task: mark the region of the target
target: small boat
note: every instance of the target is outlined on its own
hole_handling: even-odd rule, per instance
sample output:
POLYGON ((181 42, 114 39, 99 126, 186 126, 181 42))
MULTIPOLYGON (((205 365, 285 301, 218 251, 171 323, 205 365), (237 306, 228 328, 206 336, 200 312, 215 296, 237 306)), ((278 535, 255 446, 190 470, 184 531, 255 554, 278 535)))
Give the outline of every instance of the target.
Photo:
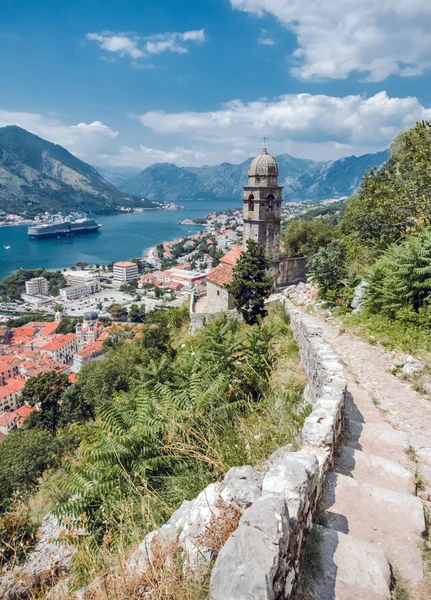
POLYGON ((4 245, 4 249, 7 250, 8 250, 12 247, 9 245, 4 245))

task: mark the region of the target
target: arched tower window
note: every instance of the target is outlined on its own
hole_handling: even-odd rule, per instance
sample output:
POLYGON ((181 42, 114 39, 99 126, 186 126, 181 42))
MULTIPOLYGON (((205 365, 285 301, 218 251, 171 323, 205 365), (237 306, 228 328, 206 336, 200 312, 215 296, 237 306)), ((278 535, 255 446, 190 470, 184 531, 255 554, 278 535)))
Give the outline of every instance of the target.
POLYGON ((273 194, 269 194, 267 197, 268 200, 274 200, 275 198, 273 194))
POLYGON ((254 200, 254 195, 252 194, 250 194, 248 198, 248 200, 254 200))
POLYGON ((254 210, 254 195, 252 194, 250 194, 248 198, 248 208, 249 212, 253 212, 254 210))

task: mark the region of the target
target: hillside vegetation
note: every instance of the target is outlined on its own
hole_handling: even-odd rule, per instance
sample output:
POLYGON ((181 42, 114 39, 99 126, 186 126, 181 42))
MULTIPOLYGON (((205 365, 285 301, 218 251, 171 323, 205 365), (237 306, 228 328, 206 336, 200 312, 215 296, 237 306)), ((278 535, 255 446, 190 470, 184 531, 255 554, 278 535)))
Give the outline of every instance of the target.
POLYGON ((302 219, 290 222, 283 233, 284 245, 290 256, 308 255, 311 276, 319 286, 321 298, 339 305, 343 311, 349 311, 355 287, 361 281, 365 281, 363 296, 363 312, 350 316, 350 322, 378 336, 385 344, 410 351, 431 352, 431 197, 431 123, 424 121, 399 134, 391 144, 391 156, 382 167, 370 169, 365 175, 357 192, 336 215, 313 215, 313 220, 302 219))
MULTIPOLYGON (((78 587, 103 572, 109 554, 110 564, 150 530, 164 522, 183 500, 195 497, 208 483, 219 480, 231 466, 259 463, 280 446, 288 442, 295 444, 307 411, 302 402, 303 377, 296 348, 284 309, 273 305, 269 316, 250 327, 224 315, 212 320, 194 335, 187 335, 188 311, 184 309, 149 314, 140 339, 111 343, 107 360, 86 365, 73 385, 54 377, 41 376, 27 382, 23 395, 31 403, 38 403, 42 409, 20 431, 10 432, 0 447, 0 508, 3 512, 3 523, 13 523, 30 546, 36 523, 49 509, 61 518, 66 529, 80 528, 79 537, 67 536, 67 543, 73 541, 80 550, 74 559, 73 583, 78 587), (28 516, 17 524, 16 514, 28 516)), ((4 549, 3 564, 11 564, 11 552, 4 549)))

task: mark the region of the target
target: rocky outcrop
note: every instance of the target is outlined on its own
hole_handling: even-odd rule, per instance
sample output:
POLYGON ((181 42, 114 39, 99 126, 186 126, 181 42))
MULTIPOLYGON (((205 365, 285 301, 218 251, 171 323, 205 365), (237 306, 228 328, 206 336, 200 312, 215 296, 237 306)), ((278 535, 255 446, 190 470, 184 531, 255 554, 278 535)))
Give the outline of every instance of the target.
POLYGON ((59 525, 58 521, 53 516, 49 515, 43 519, 35 549, 30 553, 23 565, 15 569, 0 579, 0 599, 5 600, 20 600, 32 598, 32 590, 41 585, 51 585, 60 577, 68 573, 71 559, 74 552, 73 547, 58 541, 64 530, 59 525))
POLYGON ((343 424, 345 396, 347 384, 341 364, 332 350, 323 341, 320 329, 311 318, 301 315, 285 296, 274 298, 283 301, 290 316, 292 329, 299 346, 302 364, 307 376, 307 396, 312 405, 312 411, 305 421, 302 432, 303 446, 300 452, 291 452, 287 449, 280 449, 270 459, 262 483, 262 495, 244 513, 237 528, 227 541, 218 556, 211 576, 211 600, 273 600, 290 598, 298 575, 307 536, 311 528, 312 520, 322 493, 325 476, 333 461, 343 424))

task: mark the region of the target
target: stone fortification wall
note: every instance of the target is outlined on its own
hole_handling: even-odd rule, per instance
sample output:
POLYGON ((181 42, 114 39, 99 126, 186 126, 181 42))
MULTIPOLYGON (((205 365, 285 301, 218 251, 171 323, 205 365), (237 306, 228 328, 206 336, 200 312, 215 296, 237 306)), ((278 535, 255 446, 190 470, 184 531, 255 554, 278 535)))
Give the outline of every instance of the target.
POLYGON ((302 363, 307 376, 307 394, 312 406, 312 412, 306 420, 302 431, 303 445, 299 452, 291 452, 286 448, 279 449, 269 460, 262 479, 261 494, 243 514, 236 529, 220 551, 211 576, 211 600, 278 600, 290 598, 298 575, 307 537, 321 494, 326 472, 331 465, 343 425, 344 406, 347 383, 340 363, 333 352, 323 341, 320 329, 311 318, 301 315, 285 297, 280 297, 291 317, 291 326, 299 346, 302 363))

